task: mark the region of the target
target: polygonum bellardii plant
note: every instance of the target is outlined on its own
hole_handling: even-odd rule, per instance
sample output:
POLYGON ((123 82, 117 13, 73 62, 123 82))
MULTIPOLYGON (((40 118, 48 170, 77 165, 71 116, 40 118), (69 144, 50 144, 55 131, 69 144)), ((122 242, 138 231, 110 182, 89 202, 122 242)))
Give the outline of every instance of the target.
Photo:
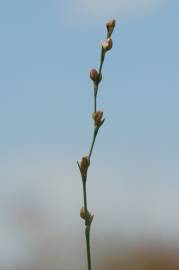
POLYGON ((81 208, 80 213, 80 217, 84 220, 85 224, 86 249, 87 251, 87 260, 88 270, 91 270, 91 259, 90 236, 90 230, 93 219, 94 216, 88 211, 87 200, 87 191, 86 186, 88 169, 90 165, 91 161, 91 157, 93 149, 99 129, 100 129, 103 124, 105 119, 103 117, 103 111, 99 110, 97 110, 97 102, 98 86, 102 79, 102 70, 103 64, 106 54, 110 50, 111 50, 113 46, 113 42, 111 36, 115 27, 116 23, 115 19, 111 20, 106 23, 107 35, 106 39, 102 41, 101 45, 101 49, 100 62, 99 68, 97 71, 95 68, 91 69, 90 73, 90 77, 93 82, 94 94, 94 110, 92 114, 92 118, 94 122, 93 139, 89 150, 89 154, 85 156, 83 156, 80 162, 77 162, 80 172, 82 181, 83 189, 83 196, 84 206, 81 208))

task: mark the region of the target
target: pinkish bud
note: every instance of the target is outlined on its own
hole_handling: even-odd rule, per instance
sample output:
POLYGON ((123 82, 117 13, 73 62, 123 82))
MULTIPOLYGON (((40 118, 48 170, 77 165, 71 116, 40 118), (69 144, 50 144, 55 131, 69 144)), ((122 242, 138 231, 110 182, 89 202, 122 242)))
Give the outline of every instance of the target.
POLYGON ((93 80, 95 82, 99 81, 98 80, 99 75, 96 69, 92 69, 90 72, 90 76, 91 80, 93 80))
POLYGON ((102 77, 101 73, 100 76, 96 69, 92 69, 90 72, 90 77, 93 82, 97 85, 98 85, 102 78, 102 77))
POLYGON ((116 22, 114 18, 113 20, 111 20, 106 23, 106 27, 108 32, 108 37, 110 37, 111 36, 113 31, 116 24, 116 22))
POLYGON ((113 45, 112 39, 110 38, 107 39, 103 41, 102 42, 102 48, 104 52, 105 52, 111 49, 113 45))

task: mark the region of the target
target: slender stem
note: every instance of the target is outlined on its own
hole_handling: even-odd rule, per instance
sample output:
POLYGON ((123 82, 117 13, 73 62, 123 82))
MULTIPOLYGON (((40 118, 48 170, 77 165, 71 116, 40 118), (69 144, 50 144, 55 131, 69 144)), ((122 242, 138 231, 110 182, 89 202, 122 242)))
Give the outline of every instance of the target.
POLYGON ((94 88, 94 112, 96 112, 97 104, 97 88, 94 88))
POLYGON ((88 269, 89 270, 91 270, 91 259, 90 244, 90 226, 86 226, 85 232, 86 240, 87 255, 88 269))
POLYGON ((99 75, 101 75, 103 63, 104 63, 105 54, 102 48, 101 49, 100 63, 99 70, 98 71, 99 75))
MULTIPOLYGON (((79 163, 77 162, 79 169, 81 173, 82 180, 83 186, 83 198, 84 202, 85 222, 85 232, 86 242, 87 258, 88 270, 91 270, 91 260, 90 241, 90 230, 92 219, 89 222, 89 218, 93 218, 89 212, 88 213, 87 202, 87 194, 86 187, 87 175, 87 171, 83 174, 79 163)), ((90 160, 94 146, 97 134, 98 134, 99 129, 103 123, 104 122, 104 118, 99 126, 94 125, 94 129, 92 142, 90 148, 88 157, 90 162, 90 160)), ((102 80, 102 69, 105 56, 105 51, 104 53, 102 46, 101 48, 100 63, 98 72, 100 80, 101 78, 102 80)), ((96 114, 97 108, 97 99, 98 87, 99 81, 98 84, 94 85, 94 111, 96 114)))
POLYGON ((88 223, 88 219, 87 221, 88 216, 87 201, 86 185, 86 181, 83 181, 83 194, 84 202, 85 218, 85 224, 86 228, 85 228, 86 244, 87 256, 88 270, 91 270, 91 259, 90 242, 90 225, 88 223))
MULTIPOLYGON (((83 193, 84 203, 85 219, 85 223, 86 229, 85 227, 86 244, 87 256, 88 270, 91 270, 91 258, 90 241, 90 226, 87 219, 88 217, 87 199, 86 184, 87 177, 86 175, 86 179, 82 179, 83 185, 83 193)), ((94 127, 93 137, 92 142, 90 147, 89 156, 88 154, 89 160, 90 160, 94 146, 99 127, 94 127)), ((96 86, 94 86, 94 112, 96 112, 97 108, 97 99, 98 85, 96 86)), ((101 73, 104 60, 104 55, 102 49, 101 50, 101 56, 99 70, 99 76, 101 76, 101 73)))
POLYGON ((103 60, 101 56, 101 60, 99 68, 99 76, 101 74, 103 62, 104 62, 104 58, 103 60))
MULTIPOLYGON (((87 217, 88 210, 87 207, 87 200, 86 185, 86 181, 83 181, 83 193, 84 203, 85 217, 87 217)), ((86 224, 86 219, 85 221, 85 226, 86 224)))
MULTIPOLYGON (((101 76, 101 74, 104 61, 105 55, 105 54, 102 49, 101 47, 101 51, 100 62, 98 73, 100 78, 101 76)), ((94 112, 96 112, 97 108, 97 98, 98 88, 98 84, 96 85, 94 85, 94 112)))
POLYGON ((96 128, 94 128, 93 138, 90 149, 89 154, 89 160, 91 157, 92 153, 94 146, 94 145, 96 138, 99 128, 94 127, 96 128))

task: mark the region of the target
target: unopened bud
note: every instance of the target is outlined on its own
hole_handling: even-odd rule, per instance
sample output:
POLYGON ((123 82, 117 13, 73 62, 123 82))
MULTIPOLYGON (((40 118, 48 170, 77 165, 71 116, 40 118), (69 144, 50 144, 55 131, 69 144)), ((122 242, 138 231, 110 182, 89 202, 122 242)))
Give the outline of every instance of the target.
POLYGON ((80 210, 80 217, 85 220, 85 210, 83 206, 80 210))
POLYGON ((85 214, 85 210, 83 206, 80 210, 80 217, 85 220, 85 224, 88 226, 90 226, 93 220, 94 215, 93 215, 87 210, 86 216, 85 214))
POLYGON ((96 111, 98 112, 94 112, 92 116, 94 120, 96 126, 99 127, 100 126, 102 122, 103 112, 101 111, 96 111))
POLYGON ((87 171, 90 164, 90 161, 88 156, 84 156, 86 157, 82 157, 80 164, 80 170, 82 175, 85 176, 86 176, 87 171))
POLYGON ((105 52, 111 49, 113 45, 112 39, 110 38, 107 39, 103 41, 102 42, 102 48, 104 52, 105 52))
POLYGON ((90 72, 90 77, 92 81, 93 81, 95 85, 98 85, 102 78, 102 77, 101 73, 100 76, 96 69, 92 69, 90 72))
POLYGON ((111 36, 113 31, 116 24, 116 22, 114 18, 113 20, 111 20, 106 23, 106 27, 108 32, 108 37, 110 37, 111 36))

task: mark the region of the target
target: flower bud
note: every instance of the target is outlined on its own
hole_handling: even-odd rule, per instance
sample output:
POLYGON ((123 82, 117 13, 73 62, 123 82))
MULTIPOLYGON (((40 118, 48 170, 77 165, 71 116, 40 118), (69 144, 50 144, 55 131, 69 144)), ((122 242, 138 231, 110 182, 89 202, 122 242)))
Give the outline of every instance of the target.
POLYGON ((96 126, 99 127, 100 126, 102 122, 103 112, 101 111, 96 111, 98 112, 94 112, 92 116, 94 120, 96 126))
POLYGON ((114 18, 113 20, 111 20, 106 23, 106 27, 108 32, 108 37, 110 37, 111 36, 113 31, 116 24, 116 22, 114 18))
POLYGON ((102 78, 102 77, 101 73, 100 76, 96 69, 92 69, 90 72, 90 76, 91 80, 96 84, 94 85, 98 85, 102 78))
POLYGON ((87 171, 90 164, 90 161, 88 156, 84 156, 86 157, 82 157, 80 164, 80 169, 82 176, 86 176, 87 171))
POLYGON ((107 39, 103 41, 102 42, 102 48, 104 52, 105 52, 111 49, 113 45, 112 39, 110 38, 107 39))
POLYGON ((85 220, 85 210, 83 206, 80 210, 80 217, 85 220))
POLYGON ((88 226, 90 226, 93 220, 94 216, 95 215, 92 215, 87 209, 87 213, 85 216, 85 210, 83 206, 80 210, 80 217, 85 220, 85 224, 88 226))

